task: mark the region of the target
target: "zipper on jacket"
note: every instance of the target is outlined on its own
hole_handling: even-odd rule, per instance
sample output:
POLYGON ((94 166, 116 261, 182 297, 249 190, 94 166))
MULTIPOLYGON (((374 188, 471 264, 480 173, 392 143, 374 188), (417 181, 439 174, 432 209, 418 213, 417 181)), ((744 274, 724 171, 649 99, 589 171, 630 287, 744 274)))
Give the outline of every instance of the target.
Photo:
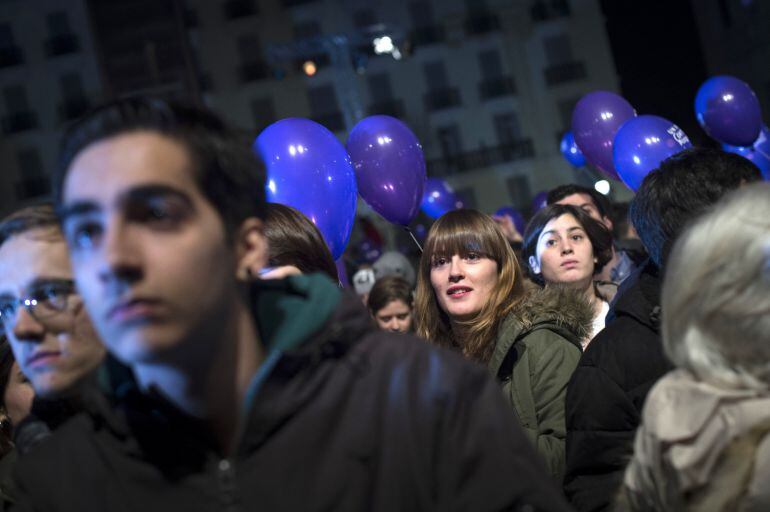
POLYGON ((233 463, 230 459, 220 459, 217 465, 217 474, 219 493, 221 505, 221 510, 227 512, 234 512, 237 510, 236 499, 236 488, 235 469, 233 463))

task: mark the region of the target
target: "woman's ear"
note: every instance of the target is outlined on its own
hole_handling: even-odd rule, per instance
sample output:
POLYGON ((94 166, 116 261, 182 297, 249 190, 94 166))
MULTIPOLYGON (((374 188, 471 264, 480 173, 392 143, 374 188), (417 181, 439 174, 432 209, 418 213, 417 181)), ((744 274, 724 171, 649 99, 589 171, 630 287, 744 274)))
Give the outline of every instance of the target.
POLYGON ((529 266, 533 273, 535 274, 539 274, 541 273, 541 269, 539 263, 538 265, 537 259, 533 256, 529 256, 528 261, 529 266))
POLYGON ((237 259, 236 278, 243 280, 250 280, 259 275, 259 271, 267 264, 269 253, 268 242, 263 232, 263 223, 259 218, 252 217, 243 221, 236 234, 236 255, 237 259))

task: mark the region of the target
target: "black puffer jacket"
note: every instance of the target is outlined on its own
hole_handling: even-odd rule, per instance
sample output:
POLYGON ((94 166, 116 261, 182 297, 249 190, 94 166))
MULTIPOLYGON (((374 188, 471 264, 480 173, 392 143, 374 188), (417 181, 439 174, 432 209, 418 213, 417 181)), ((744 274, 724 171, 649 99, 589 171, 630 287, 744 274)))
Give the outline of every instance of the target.
MULTIPOLYGON (((264 511, 529 510, 568 510, 517 424, 496 383, 480 368, 447 351, 438 350, 415 338, 372 329, 369 317, 357 298, 344 296, 319 330, 305 334, 303 342, 285 351, 245 409, 247 420, 235 454, 221 458, 202 426, 157 395, 132 391, 119 398, 117 411, 99 407, 68 422, 24 457, 17 468, 21 509, 41 511, 65 510, 110 512, 195 511, 264 511)), ((260 326, 273 322, 270 331, 285 336, 302 327, 300 311, 296 315, 257 319, 260 326)), ((302 295, 301 287, 287 285, 287 294, 302 295)), ((318 302, 306 306, 318 310, 318 302)))
POLYGON ((584 512, 608 509, 621 483, 624 471, 632 453, 635 430, 639 425, 643 403, 652 385, 672 367, 664 356, 659 328, 661 276, 652 262, 643 266, 624 283, 609 314, 606 326, 590 344, 582 356, 569 384, 566 399, 566 472, 564 486, 567 497, 578 511, 584 512))

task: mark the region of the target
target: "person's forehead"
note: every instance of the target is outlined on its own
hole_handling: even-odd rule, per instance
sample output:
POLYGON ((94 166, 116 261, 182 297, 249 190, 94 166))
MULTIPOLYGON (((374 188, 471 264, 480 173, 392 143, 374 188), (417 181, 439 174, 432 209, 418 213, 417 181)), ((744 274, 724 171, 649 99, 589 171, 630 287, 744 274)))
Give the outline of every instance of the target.
POLYGON ((571 205, 579 207, 589 206, 594 208, 598 208, 597 207, 593 199, 589 194, 583 193, 576 193, 567 196, 563 198, 556 202, 556 204, 571 205))
POLYGON ((582 229, 582 227, 575 217, 571 214, 565 213, 565 214, 552 218, 544 227, 541 236, 549 234, 561 234, 576 229, 582 229))
POLYGON ((65 207, 79 201, 86 201, 104 205, 111 203, 133 188, 149 185, 165 185, 192 193, 199 192, 194 177, 189 153, 183 145, 170 137, 152 131, 135 131, 118 135, 93 143, 82 150, 73 161, 68 170, 63 189, 63 202, 65 207))
POLYGON ((378 311, 377 316, 387 316, 407 312, 409 312, 409 306, 400 299, 396 299, 387 303, 383 308, 378 311))
POLYGON ((27 289, 32 283, 50 279, 69 279, 73 276, 66 244, 58 228, 37 228, 12 236, 0 246, 0 293, 7 293, 18 294, 27 289))

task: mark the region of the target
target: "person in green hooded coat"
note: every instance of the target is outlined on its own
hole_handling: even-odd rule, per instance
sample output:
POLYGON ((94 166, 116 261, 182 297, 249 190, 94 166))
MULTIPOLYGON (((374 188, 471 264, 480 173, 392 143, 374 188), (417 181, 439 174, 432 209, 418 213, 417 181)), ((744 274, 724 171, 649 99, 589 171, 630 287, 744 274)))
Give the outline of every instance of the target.
POLYGON ((580 342, 589 335, 592 318, 591 307, 574 290, 553 286, 542 289, 526 286, 520 267, 510 246, 494 220, 487 215, 474 210, 463 209, 448 212, 435 222, 428 233, 418 273, 416 308, 417 331, 420 336, 438 345, 456 349, 468 358, 485 365, 500 384, 520 423, 553 477, 560 482, 564 472, 566 431, 564 409, 567 384, 581 356, 580 342))

